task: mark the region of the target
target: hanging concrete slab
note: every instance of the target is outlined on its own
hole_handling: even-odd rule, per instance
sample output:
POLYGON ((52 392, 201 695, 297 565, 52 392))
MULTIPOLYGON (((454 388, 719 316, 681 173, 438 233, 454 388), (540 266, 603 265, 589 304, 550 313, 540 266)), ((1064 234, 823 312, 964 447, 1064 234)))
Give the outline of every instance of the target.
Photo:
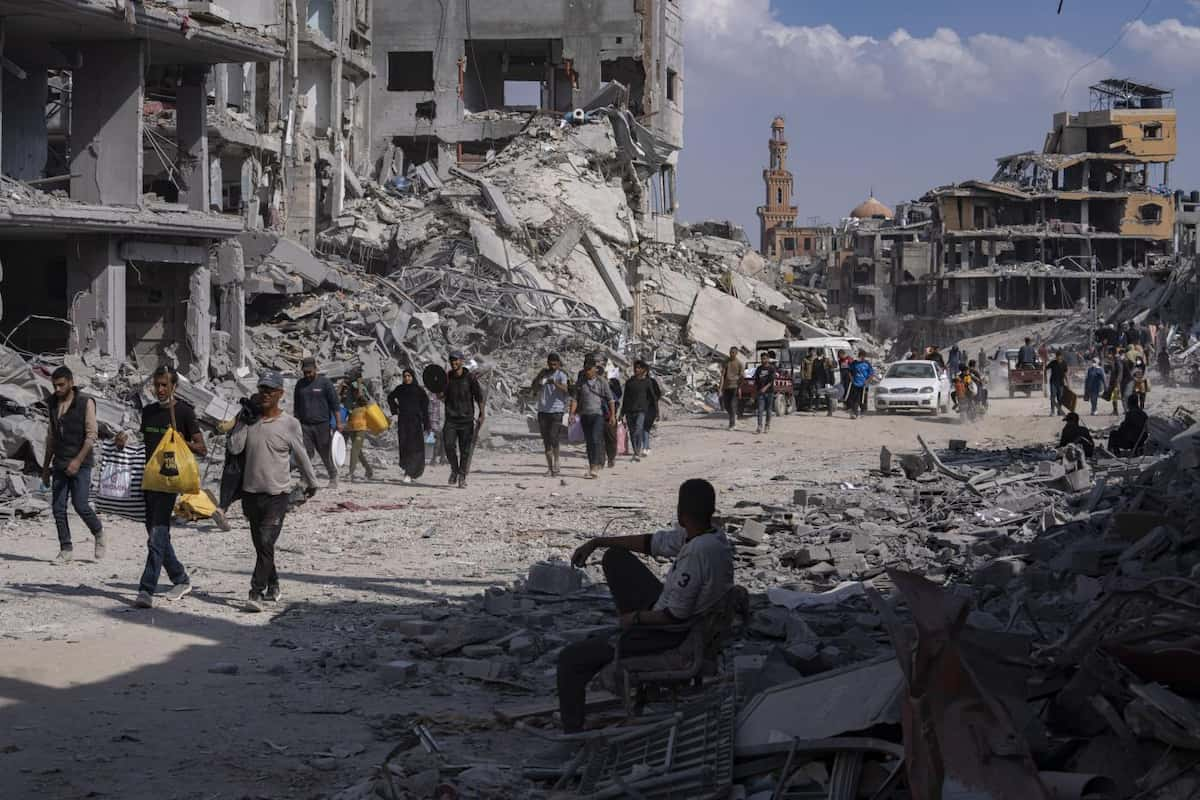
POLYGON ((713 288, 705 287, 698 292, 687 326, 687 335, 690 340, 704 345, 716 352, 724 353, 734 346, 753 352, 757 340, 780 339, 786 335, 786 325, 748 307, 736 298, 713 288))
POLYGON ((624 275, 617 264, 610 248, 602 241, 590 234, 584 233, 582 240, 583 245, 605 284, 611 293, 619 308, 623 311, 633 307, 633 299, 626 282, 624 275))
POLYGON ((738 299, 745 303, 756 302, 765 308, 775 308, 786 309, 791 301, 787 296, 760 280, 737 272, 731 272, 730 277, 733 289, 738 299))
POLYGON ((696 297, 701 288, 700 282, 676 271, 664 268, 650 270, 647 276, 647 284, 649 288, 646 295, 650 308, 657 313, 673 317, 686 318, 690 313, 696 297))
POLYGON ((501 238, 499 234, 486 224, 474 219, 470 226, 470 233, 481 256, 490 262, 503 269, 510 269, 527 265, 531 259, 523 252, 509 242, 501 238))

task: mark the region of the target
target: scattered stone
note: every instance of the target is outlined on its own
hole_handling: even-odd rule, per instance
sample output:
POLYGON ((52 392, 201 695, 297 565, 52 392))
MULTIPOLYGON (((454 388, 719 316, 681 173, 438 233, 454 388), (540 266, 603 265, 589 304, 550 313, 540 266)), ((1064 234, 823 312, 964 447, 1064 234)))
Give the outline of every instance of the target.
POLYGON ((416 662, 404 660, 396 660, 383 664, 379 669, 378 674, 380 681, 388 685, 403 684, 418 676, 418 666, 416 662))
POLYGON ((530 569, 526 586, 529 591, 562 596, 578 591, 582 586, 583 573, 569 564, 561 561, 545 561, 534 564, 530 569))

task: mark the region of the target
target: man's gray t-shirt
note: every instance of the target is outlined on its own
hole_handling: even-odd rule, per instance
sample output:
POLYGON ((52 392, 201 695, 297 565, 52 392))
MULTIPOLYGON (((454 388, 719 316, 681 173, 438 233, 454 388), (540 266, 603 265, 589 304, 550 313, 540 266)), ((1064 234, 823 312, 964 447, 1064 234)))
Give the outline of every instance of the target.
POLYGON ((541 386, 537 407, 538 413, 564 413, 567 409, 568 393, 554 384, 568 385, 568 375, 560 369, 543 378, 544 382, 541 386))
POLYGON ((651 554, 658 557, 675 557, 672 565, 663 582, 663 590, 653 610, 665 610, 681 621, 705 613, 719 602, 734 584, 733 575, 734 569, 732 547, 723 529, 715 528, 688 541, 686 531, 678 528, 654 533, 651 539, 651 554))
POLYGON ((607 414, 609 408, 613 401, 612 395, 607 379, 597 377, 580 384, 578 391, 577 411, 581 415, 590 415, 607 414))

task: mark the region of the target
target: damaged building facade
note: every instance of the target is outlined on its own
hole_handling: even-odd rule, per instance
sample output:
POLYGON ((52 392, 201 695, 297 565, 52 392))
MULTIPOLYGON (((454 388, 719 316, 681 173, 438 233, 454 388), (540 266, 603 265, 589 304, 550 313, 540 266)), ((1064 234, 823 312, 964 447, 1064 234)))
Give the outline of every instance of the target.
POLYGON ((1169 270, 1191 238, 1192 196, 1170 191, 1170 166, 1177 154, 1176 114, 1170 90, 1113 78, 1091 86, 1091 111, 1056 114, 1042 150, 1001 157, 992 180, 972 180, 933 189, 917 202, 905 204, 894 214, 851 214, 838 234, 841 251, 830 271, 828 297, 832 313, 854 314, 864 330, 891 335, 903 324, 918 338, 954 339, 1067 316, 1121 299, 1144 275, 1169 270))
POLYGON ((168 351, 179 365, 206 372, 213 307, 211 247, 242 232, 243 220, 213 212, 222 191, 212 185, 209 140, 209 80, 216 64, 267 65, 283 58, 280 44, 250 28, 194 18, 165 3, 115 3, 96 0, 47 0, 35 4, 6 0, 0 3, 4 48, 0 163, 5 190, 0 201, 0 262, 4 264, 0 329, 11 344, 29 352, 87 352, 120 360, 157 363, 168 351), (147 121, 146 114, 170 106, 173 116, 168 134, 147 121))
POLYGON ((425 163, 434 163, 444 179, 451 166, 469 167, 487 159, 523 129, 531 113, 572 114, 608 84, 617 83, 628 89, 627 105, 634 118, 652 132, 666 152, 660 168, 646 181, 639 213, 673 214, 677 206, 675 174, 678 150, 683 146, 683 70, 681 12, 678 0, 607 0, 589 3, 554 1, 471 3, 467 0, 409 0, 376 4, 374 63, 378 76, 373 97, 373 154, 381 183, 425 163))
POLYGON ((0 330, 26 351, 91 353, 150 366, 164 359, 205 376, 214 330, 231 349, 230 360, 243 364, 245 273, 236 241, 248 231, 263 230, 312 246, 317 231, 339 213, 347 193, 362 192, 355 172, 365 173, 368 160, 371 4, 366 0, 246 0, 229 9, 214 3, 177 0, 0 2, 9 69, 3 77, 3 172, 8 186, 0 211, 0 259, 6 265, 0 330))

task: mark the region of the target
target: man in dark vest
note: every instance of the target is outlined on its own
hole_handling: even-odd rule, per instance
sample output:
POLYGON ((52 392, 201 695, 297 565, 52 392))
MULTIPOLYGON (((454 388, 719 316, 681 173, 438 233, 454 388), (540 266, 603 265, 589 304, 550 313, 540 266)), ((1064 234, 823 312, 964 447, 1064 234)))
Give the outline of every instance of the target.
POLYGON ((94 400, 78 391, 74 386, 72 372, 63 365, 51 373, 55 396, 51 402, 46 447, 46 462, 43 469, 43 482, 52 484, 52 507, 61 549, 52 563, 65 564, 73 559, 73 547, 68 521, 68 499, 72 502, 77 513, 95 537, 95 560, 104 558, 106 547, 102 524, 89 502, 90 482, 93 463, 93 449, 97 440, 96 404, 94 400))

